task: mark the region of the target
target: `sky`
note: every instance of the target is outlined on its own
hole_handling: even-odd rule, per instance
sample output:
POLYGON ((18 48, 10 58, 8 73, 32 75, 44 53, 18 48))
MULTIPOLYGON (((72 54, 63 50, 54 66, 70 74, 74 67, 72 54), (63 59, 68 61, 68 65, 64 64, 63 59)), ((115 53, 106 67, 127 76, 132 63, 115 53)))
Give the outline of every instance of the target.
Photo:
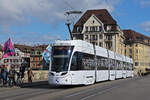
POLYGON ((121 29, 131 29, 150 37, 150 4, 150 0, 0 0, 0 44, 2 44, 3 45, 6 40, 10 37, 12 39, 13 43, 29 45, 44 44, 48 44, 53 42, 56 40, 64 40, 69 39, 69 33, 66 25, 64 24, 68 21, 67 20, 68 17, 65 15, 65 12, 73 10, 82 11, 83 13, 79 15, 73 15, 69 17, 69 18, 73 19, 72 21, 72 25, 83 15, 86 10, 91 9, 107 9, 115 20, 116 20, 121 29))

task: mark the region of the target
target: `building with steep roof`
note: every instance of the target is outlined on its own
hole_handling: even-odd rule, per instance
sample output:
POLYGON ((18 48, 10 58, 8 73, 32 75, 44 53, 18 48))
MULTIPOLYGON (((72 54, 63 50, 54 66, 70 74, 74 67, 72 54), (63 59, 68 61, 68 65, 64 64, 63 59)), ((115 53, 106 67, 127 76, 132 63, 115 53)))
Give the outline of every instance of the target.
POLYGON ((25 45, 15 44, 14 47, 18 49, 22 52, 21 56, 25 59, 24 60, 28 65, 27 66, 32 68, 33 69, 43 69, 43 59, 42 54, 45 49, 46 49, 47 45, 43 45, 33 46, 29 46, 25 45))
POLYGON ((106 9, 98 9, 94 10, 87 10, 83 15, 77 22, 74 26, 73 29, 72 33, 73 39, 77 39, 84 40, 86 41, 94 44, 108 49, 116 52, 120 54, 124 54, 124 38, 123 33, 120 29, 120 28, 117 24, 117 23, 112 17, 106 9))
POLYGON ((131 58, 133 58, 134 62, 134 66, 135 74, 140 70, 144 73, 146 72, 146 70, 150 69, 150 37, 144 35, 140 33, 130 29, 126 30, 123 30, 125 38, 127 39, 125 39, 126 51, 126 56, 127 56, 131 58))

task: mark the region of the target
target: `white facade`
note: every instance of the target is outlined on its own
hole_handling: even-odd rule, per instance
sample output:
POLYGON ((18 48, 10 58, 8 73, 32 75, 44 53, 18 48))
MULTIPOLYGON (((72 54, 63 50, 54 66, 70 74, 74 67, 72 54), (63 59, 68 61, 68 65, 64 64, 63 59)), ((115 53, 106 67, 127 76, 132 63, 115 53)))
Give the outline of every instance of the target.
POLYGON ((16 68, 16 69, 20 69, 19 68, 24 61, 21 55, 22 55, 22 52, 19 50, 15 48, 15 51, 16 55, 14 56, 8 56, 7 58, 3 58, 0 60, 0 64, 3 65, 7 66, 8 68, 8 69, 12 66, 16 68))

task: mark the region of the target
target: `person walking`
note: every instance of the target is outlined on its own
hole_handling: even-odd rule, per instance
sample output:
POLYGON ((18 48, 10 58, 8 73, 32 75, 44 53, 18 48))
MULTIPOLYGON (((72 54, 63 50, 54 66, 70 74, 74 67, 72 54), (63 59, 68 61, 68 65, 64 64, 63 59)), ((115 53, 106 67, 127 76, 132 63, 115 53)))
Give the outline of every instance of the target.
POLYGON ((24 78, 25 68, 24 64, 21 64, 20 70, 21 80, 25 79, 24 78))
POLYGON ((32 83, 32 77, 34 77, 34 75, 31 68, 29 68, 27 74, 28 72, 28 83, 32 83))
POLYGON ((8 73, 7 67, 4 65, 2 69, 2 74, 3 82, 3 86, 7 85, 8 73))
POLYGON ((9 77, 8 84, 9 86, 13 86, 16 85, 15 78, 16 71, 14 67, 11 67, 11 68, 8 73, 8 79, 9 77))
POLYGON ((0 85, 2 82, 2 67, 0 65, 0 85))
POLYGON ((142 71, 140 70, 139 69, 137 73, 138 77, 142 77, 142 71))

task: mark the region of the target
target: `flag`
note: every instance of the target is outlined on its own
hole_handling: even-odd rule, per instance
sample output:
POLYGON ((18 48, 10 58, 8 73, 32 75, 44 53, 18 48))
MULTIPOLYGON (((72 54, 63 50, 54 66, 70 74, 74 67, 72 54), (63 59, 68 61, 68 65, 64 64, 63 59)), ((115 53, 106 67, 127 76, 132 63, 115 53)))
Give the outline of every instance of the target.
POLYGON ((15 54, 15 48, 14 50, 13 45, 10 38, 5 42, 5 43, 2 49, 4 53, 3 58, 8 58, 6 57, 11 56, 15 54))
POLYGON ((50 62, 51 56, 51 46, 49 44, 46 49, 45 51, 44 49, 44 53, 43 51, 42 55, 44 59, 47 64, 50 62))

